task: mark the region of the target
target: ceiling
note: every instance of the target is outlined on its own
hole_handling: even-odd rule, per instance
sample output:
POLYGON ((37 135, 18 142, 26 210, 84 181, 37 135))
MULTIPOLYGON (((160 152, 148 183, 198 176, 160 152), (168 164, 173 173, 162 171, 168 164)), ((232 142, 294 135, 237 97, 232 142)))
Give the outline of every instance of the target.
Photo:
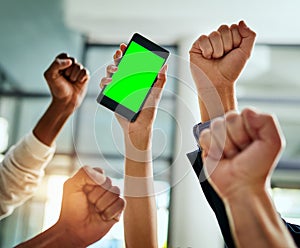
POLYGON ((230 24, 238 21, 244 19, 248 25, 258 33, 257 41, 263 43, 269 43, 300 44, 300 19, 299 15, 300 3, 298 0, 283 1, 259 0, 246 1, 232 0, 227 1, 217 0, 206 1, 200 0, 187 0, 183 1, 173 0, 159 0, 143 1, 135 0, 129 1, 69 0, 65 0, 65 8, 64 6, 66 24, 73 29, 85 33, 101 42, 114 42, 127 41, 129 33, 138 32, 150 37, 159 42, 167 44, 174 43, 187 37, 192 38, 203 33, 208 33, 212 30, 216 29, 220 24, 225 23, 230 24))

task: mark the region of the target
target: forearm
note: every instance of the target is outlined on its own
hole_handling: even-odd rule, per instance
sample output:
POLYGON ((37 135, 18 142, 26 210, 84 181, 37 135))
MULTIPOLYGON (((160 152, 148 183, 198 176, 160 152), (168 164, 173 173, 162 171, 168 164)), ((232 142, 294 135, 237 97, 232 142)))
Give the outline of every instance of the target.
POLYGON ((1 197, 0 208, 0 219, 1 219, 10 214, 14 208, 18 206, 28 199, 34 193, 38 186, 44 173, 44 169, 52 158, 55 151, 55 147, 50 147, 46 146, 36 139, 32 133, 30 133, 21 140, 7 152, 0 166, 0 193, 1 197))
POLYGON ((125 175, 125 197, 127 204, 124 213, 124 225, 126 246, 127 248, 140 247, 157 247, 158 242, 157 239, 157 222, 156 205, 154 193, 153 172, 151 157, 151 149, 141 150, 134 149, 126 142, 125 175))
POLYGON ((228 199, 225 202, 228 214, 232 232, 237 247, 276 247, 280 248, 291 247, 296 247, 291 236, 288 232, 282 221, 279 217, 271 200, 267 192, 261 190, 258 192, 244 192, 239 194, 239 196, 228 199))
POLYGON ((16 246, 16 248, 33 248, 37 247, 42 248, 60 247, 69 248, 82 248, 86 247, 80 240, 72 235, 68 231, 64 226, 57 223, 56 224, 40 234, 31 239, 16 246))
POLYGON ((224 87, 214 88, 214 87, 203 89, 198 89, 198 96, 200 111, 201 118, 202 122, 205 122, 217 117, 224 115, 227 112, 231 110, 236 110, 237 108, 237 103, 235 94, 235 90, 234 86, 230 87, 224 87))
POLYGON ((34 135, 43 143, 46 145, 51 146, 62 128, 65 123, 74 110, 74 106, 70 105, 64 104, 60 102, 53 100, 43 116, 41 118, 35 127, 33 131, 34 135))

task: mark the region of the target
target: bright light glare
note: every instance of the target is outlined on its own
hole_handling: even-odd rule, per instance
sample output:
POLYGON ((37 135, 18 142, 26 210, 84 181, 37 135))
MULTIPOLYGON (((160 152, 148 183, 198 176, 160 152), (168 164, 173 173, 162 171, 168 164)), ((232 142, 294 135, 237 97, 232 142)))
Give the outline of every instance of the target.
POLYGON ((7 149, 8 143, 8 122, 5 118, 1 117, 0 118, 0 153, 1 153, 7 149))
POLYGON ((45 205, 45 209, 43 225, 43 230, 45 230, 54 224, 58 220, 60 212, 61 206, 62 197, 63 189, 63 184, 68 178, 68 176, 58 175, 53 175, 49 177, 47 185, 47 200, 45 205))

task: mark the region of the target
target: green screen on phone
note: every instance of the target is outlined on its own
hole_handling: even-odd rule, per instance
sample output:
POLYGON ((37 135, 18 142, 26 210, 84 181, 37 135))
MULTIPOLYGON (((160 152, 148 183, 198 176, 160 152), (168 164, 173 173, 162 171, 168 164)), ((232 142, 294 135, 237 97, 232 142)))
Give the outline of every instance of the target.
POLYGON ((150 89, 157 75, 164 63, 165 59, 148 50, 142 46, 133 41, 132 41, 128 47, 125 54, 121 60, 117 72, 113 75, 111 83, 104 88, 103 94, 108 97, 121 104, 134 112, 138 112, 150 89))

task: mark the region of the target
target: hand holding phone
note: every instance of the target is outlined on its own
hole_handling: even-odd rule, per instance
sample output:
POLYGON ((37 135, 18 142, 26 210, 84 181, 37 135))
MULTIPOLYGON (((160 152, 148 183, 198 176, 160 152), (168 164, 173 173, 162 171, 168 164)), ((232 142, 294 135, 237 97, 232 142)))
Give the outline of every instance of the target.
POLYGON ((97 99, 97 102, 115 112, 121 115, 132 122, 135 121, 144 104, 147 97, 148 96, 160 70, 165 63, 169 55, 168 51, 152 42, 144 37, 136 33, 132 37, 122 58, 119 63, 117 72, 112 76, 112 80, 101 92, 97 99))

